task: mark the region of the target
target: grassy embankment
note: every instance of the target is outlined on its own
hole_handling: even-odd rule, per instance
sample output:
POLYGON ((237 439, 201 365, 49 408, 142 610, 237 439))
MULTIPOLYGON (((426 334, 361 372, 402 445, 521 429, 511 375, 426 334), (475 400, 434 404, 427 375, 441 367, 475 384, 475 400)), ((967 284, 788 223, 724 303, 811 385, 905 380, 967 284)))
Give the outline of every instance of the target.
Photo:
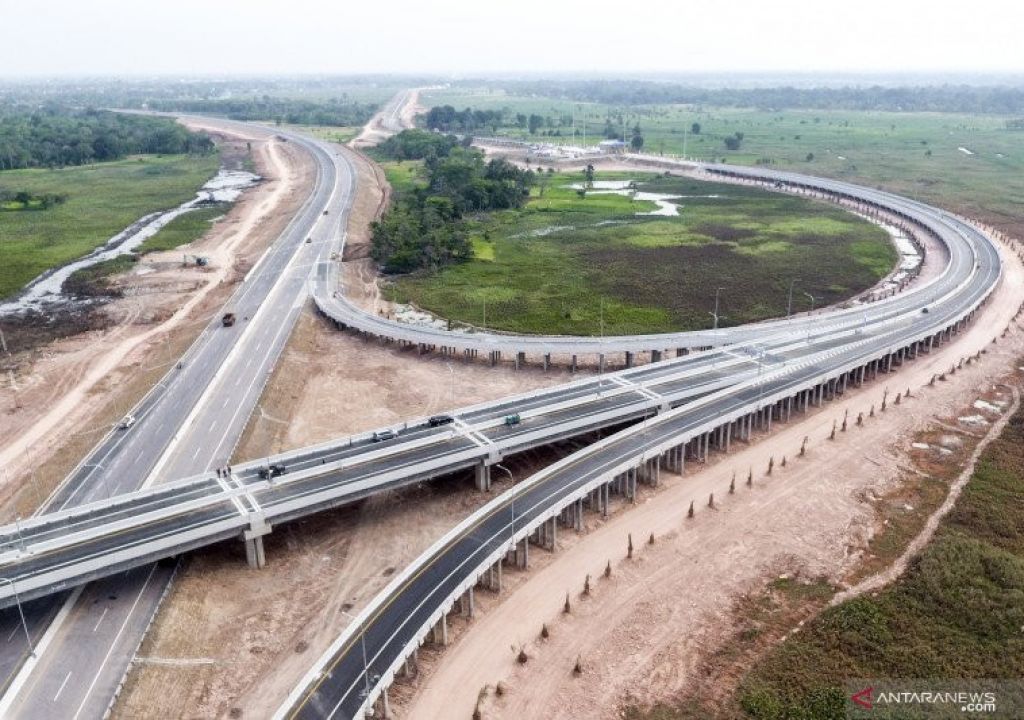
MULTIPOLYGON (((412 303, 457 322, 483 326, 486 305, 486 327, 515 332, 596 335, 672 331, 710 327, 715 288, 722 287, 720 310, 723 325, 733 325, 785 314, 790 281, 795 279, 794 310, 805 310, 810 303, 804 292, 814 295, 818 304, 840 301, 871 285, 891 270, 896 255, 882 229, 829 205, 747 188, 651 175, 601 173, 597 179, 638 179, 641 190, 679 194, 679 217, 637 216, 657 208, 653 203, 590 190, 582 199, 570 185, 584 180, 577 174, 551 174, 546 188, 535 187, 526 208, 480 215, 470 223, 475 259, 437 272, 398 278, 388 291, 395 300, 412 303)), ((417 163, 386 164, 389 180, 399 193, 416 182, 417 163)))
MULTIPOLYGON (((643 130, 646 152, 680 155, 685 148, 687 157, 725 160, 746 165, 769 160, 774 166, 880 186, 980 218, 1006 230, 1024 234, 1024 218, 1019 211, 1019 198, 1024 196, 1024 132, 1005 129, 1006 117, 990 115, 979 116, 945 113, 907 113, 816 110, 789 110, 769 111, 735 108, 699 108, 661 105, 626 109, 627 141, 631 127, 638 122, 643 130), (739 151, 727 151, 723 139, 740 131, 744 136, 739 151), (702 126, 699 136, 688 132, 695 121, 702 126)), ((588 145, 601 140, 607 112, 618 113, 618 108, 590 103, 576 104, 560 100, 460 91, 428 91, 420 97, 424 105, 451 104, 457 108, 500 109, 551 116, 570 115, 577 106, 577 127, 582 127, 582 108, 586 110, 588 145)), ((539 142, 570 143, 573 138, 536 135, 529 138, 539 142)), ((524 136, 522 131, 503 129, 502 134, 524 136)))
POLYGON ((0 186, 15 191, 27 190, 34 195, 50 193, 67 195, 67 200, 46 210, 32 209, 0 212, 0 233, 3 261, 0 265, 0 298, 12 295, 46 269, 64 264, 88 253, 146 214, 175 206, 193 197, 196 190, 216 172, 220 158, 216 154, 207 156, 139 156, 120 161, 53 170, 13 170, 0 173, 0 186))

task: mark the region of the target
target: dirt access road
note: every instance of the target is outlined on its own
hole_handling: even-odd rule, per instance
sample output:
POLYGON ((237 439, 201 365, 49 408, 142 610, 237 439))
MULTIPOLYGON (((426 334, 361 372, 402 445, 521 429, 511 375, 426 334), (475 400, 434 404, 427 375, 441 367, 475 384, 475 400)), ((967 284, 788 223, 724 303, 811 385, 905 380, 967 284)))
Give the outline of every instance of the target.
MULTIPOLYGON (((250 153, 246 143, 251 142, 253 164, 265 181, 247 192, 202 238, 179 250, 147 255, 131 272, 113 280, 126 294, 104 308, 114 322, 111 328, 53 342, 40 350, 17 357, 16 391, 6 384, 0 393, 0 466, 6 469, 0 480, 0 511, 8 520, 15 514, 29 514, 117 419, 151 387, 200 332, 306 197, 313 180, 313 164, 305 154, 283 142, 216 132, 227 157, 240 160, 250 153), (182 251, 211 257, 208 268, 182 267, 182 251)), ((195 121, 192 127, 212 130, 195 121)))
POLYGON ((397 685, 391 695, 398 717, 423 718, 470 717, 483 688, 503 683, 502 697, 489 693, 481 705, 484 718, 618 718, 625 703, 647 704, 680 696, 702 659, 717 647, 732 627, 729 611, 736 599, 783 573, 829 578, 838 584, 859 563, 875 526, 872 500, 901 481, 912 436, 939 418, 948 418, 992 389, 1000 376, 1013 370, 1024 349, 1024 338, 1018 327, 993 346, 1024 298, 1024 268, 1009 252, 1006 280, 967 332, 945 347, 805 417, 777 426, 775 433, 682 477, 670 475, 660 490, 648 491, 635 507, 623 508, 605 523, 590 517, 584 534, 562 533, 558 554, 535 553, 536 567, 526 574, 509 574, 513 589, 499 597, 478 594, 481 616, 467 625, 456 620, 458 640, 443 653, 425 656, 423 677, 410 685, 397 685), (929 388, 930 377, 984 348, 984 358, 929 388), (866 423, 828 440, 833 424, 848 411, 852 419, 863 411, 866 423), (885 388, 891 393, 889 409, 868 418, 871 406, 880 407, 885 388), (525 646, 531 661, 520 666, 511 649, 525 646), (891 396, 910 387, 913 396, 896 407, 891 396), (633 560, 624 560, 629 533, 638 547, 633 560), (591 596, 580 597, 587 573, 593 578, 591 596), (810 437, 806 458, 796 458, 803 437, 810 437), (560 612, 567 592, 574 606, 570 616, 560 612), (727 492, 734 471, 739 479, 735 496, 727 492), (543 622, 550 626, 549 640, 538 637, 543 622), (744 486, 749 468, 754 470, 754 488, 744 486), (697 508, 696 518, 685 520, 691 500, 697 508), (577 658, 582 658, 583 675, 572 674, 577 658), (777 462, 771 478, 765 475, 770 457, 777 462), (611 580, 602 576, 609 560, 613 569, 611 580), (716 509, 706 507, 710 493, 715 493, 716 509), (644 543, 652 532, 657 540, 652 547, 644 543), (784 454, 790 460, 785 468, 778 466, 784 454))
MULTIPOLYGON (((411 561, 453 525, 491 496, 471 491, 471 478, 455 478, 306 519, 279 529, 266 538, 267 567, 256 572, 248 568, 236 542, 191 555, 177 576, 159 615, 136 658, 113 715, 120 718, 264 717, 276 707, 361 608, 386 584, 392 572, 411 561)), ((420 416, 567 381, 571 377, 564 371, 493 369, 477 363, 464 364, 372 342, 336 330, 306 308, 236 452, 236 461, 311 444, 420 416)), ((356 196, 347 230, 344 275, 347 291, 367 308, 377 307, 376 272, 368 256, 369 222, 380 210, 388 189, 376 167, 361 154, 352 155, 357 174, 356 196)), ((537 456, 537 468, 549 459, 537 456)))

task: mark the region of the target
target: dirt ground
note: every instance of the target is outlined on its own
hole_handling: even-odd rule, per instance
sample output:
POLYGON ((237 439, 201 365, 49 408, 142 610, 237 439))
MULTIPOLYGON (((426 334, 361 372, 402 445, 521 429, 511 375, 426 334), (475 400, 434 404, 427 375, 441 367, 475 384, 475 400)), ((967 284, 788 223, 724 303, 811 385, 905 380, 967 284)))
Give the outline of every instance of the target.
POLYGON ((479 592, 478 617, 468 625, 456 620, 457 641, 442 654, 421 653, 421 678, 391 689, 392 706, 398 717, 431 718, 470 717, 479 700, 484 718, 618 718, 625 704, 645 705, 677 697, 685 690, 702 658, 714 650, 732 625, 728 615, 737 598, 755 591, 782 572, 829 578, 838 583, 859 564, 874 530, 874 499, 883 495, 903 474, 912 437, 935 421, 994 391, 1001 375, 1015 369, 1024 341, 1019 325, 993 345, 1024 299, 1024 270, 1013 258, 1001 288, 967 332, 945 347, 811 414, 777 426, 773 434, 682 477, 669 474, 659 490, 646 492, 635 507, 621 510, 604 523, 590 517, 584 534, 561 533, 558 554, 535 553, 532 571, 511 577, 514 588, 498 598, 479 592), (983 359, 928 387, 932 375, 948 371, 953 363, 984 348, 983 359), (863 411, 866 423, 828 440, 834 420, 841 421, 847 409, 853 419, 863 411), (910 387, 912 398, 880 412, 883 391, 893 395, 910 387), (524 665, 517 664, 514 651, 523 645, 531 659, 524 665), (633 561, 625 559, 629 533, 637 546, 633 561), (586 574, 592 577, 592 594, 581 597, 586 574), (567 591, 574 607, 568 616, 561 612, 567 591), (809 437, 807 456, 796 457, 803 437, 809 437), (734 472, 738 478, 735 496, 727 492, 734 472), (696 505, 695 519, 685 519, 691 500, 696 505), (549 639, 539 638, 542 623, 549 625, 549 639), (769 457, 776 460, 773 475, 766 476, 769 457), (752 489, 744 484, 749 470, 755 476, 752 489), (606 580, 602 573, 610 560, 613 576, 606 580), (584 670, 580 676, 572 672, 578 658, 584 670), (492 690, 499 681, 504 691, 499 698, 492 690), (716 508, 707 508, 713 492, 716 508), (645 544, 653 532, 655 545, 645 544))
MULTIPOLYGON (((111 327, 54 342, 38 350, 16 356, 15 389, 7 382, 0 391, 0 467, 0 512, 5 517, 30 514, 112 424, 148 390, 201 331, 265 248, 275 239, 307 193, 313 177, 311 159, 283 142, 251 139, 254 167, 266 180, 247 192, 201 239, 179 250, 147 255, 131 272, 115 280, 126 294, 104 308, 113 321, 111 327), (182 251, 210 256, 208 268, 182 267, 182 251)), ((228 157, 242 157, 250 152, 242 138, 209 128, 218 135, 228 157)))

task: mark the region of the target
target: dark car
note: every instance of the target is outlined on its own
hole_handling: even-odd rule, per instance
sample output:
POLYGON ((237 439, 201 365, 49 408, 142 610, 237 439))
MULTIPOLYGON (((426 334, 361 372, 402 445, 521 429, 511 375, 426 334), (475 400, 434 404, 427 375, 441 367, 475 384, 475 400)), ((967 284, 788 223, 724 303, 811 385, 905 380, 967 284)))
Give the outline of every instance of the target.
POLYGON ((392 430, 388 429, 389 430, 375 431, 370 440, 375 443, 387 441, 395 439, 397 437, 397 433, 392 430))
POLYGON ((438 415, 428 418, 428 427, 437 427, 452 423, 454 422, 454 418, 450 415, 438 415))
POLYGON ((516 414, 509 415, 504 418, 504 424, 507 426, 512 426, 517 425, 521 423, 521 417, 518 413, 514 413, 516 414))
POLYGON ((263 479, 268 479, 284 475, 287 471, 286 466, 279 464, 273 464, 259 469, 259 477, 263 479))

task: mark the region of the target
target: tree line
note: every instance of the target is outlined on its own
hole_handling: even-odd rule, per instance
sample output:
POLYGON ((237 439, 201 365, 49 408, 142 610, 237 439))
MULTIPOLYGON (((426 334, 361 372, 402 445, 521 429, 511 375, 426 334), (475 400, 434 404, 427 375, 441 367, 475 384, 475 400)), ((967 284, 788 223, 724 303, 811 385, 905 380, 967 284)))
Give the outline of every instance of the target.
MULTIPOLYGON (((762 109, 816 109, 955 112, 1013 114, 1024 112, 1024 87, 1009 85, 971 85, 961 84, 902 86, 795 87, 713 88, 688 86, 682 83, 621 79, 617 80, 511 80, 489 84, 513 95, 542 97, 616 105, 692 104, 725 107, 752 107, 762 109)), ((468 85, 479 87, 479 82, 466 81, 468 85)))
POLYGON ((146 103, 150 109, 172 112, 189 112, 222 116, 238 121, 270 121, 290 124, 332 126, 362 126, 376 113, 377 105, 369 103, 362 103, 344 98, 334 98, 321 102, 263 95, 242 98, 177 98, 152 100, 146 103))
POLYGON ((204 133, 193 133, 170 119, 129 115, 97 110, 76 111, 54 107, 33 109, 15 107, 0 111, 0 170, 36 167, 52 168, 119 159, 131 154, 205 154, 214 151, 213 141, 204 133))
POLYGON ((525 202, 535 178, 533 171, 522 170, 501 158, 485 162, 483 154, 475 149, 464 147, 455 137, 429 146, 424 137, 432 134, 416 130, 401 132, 394 143, 380 148, 421 148, 427 182, 397 194, 392 205, 381 220, 371 224, 373 257, 388 273, 407 272, 419 269, 435 269, 468 259, 473 255, 466 222, 467 213, 521 207, 525 202))

